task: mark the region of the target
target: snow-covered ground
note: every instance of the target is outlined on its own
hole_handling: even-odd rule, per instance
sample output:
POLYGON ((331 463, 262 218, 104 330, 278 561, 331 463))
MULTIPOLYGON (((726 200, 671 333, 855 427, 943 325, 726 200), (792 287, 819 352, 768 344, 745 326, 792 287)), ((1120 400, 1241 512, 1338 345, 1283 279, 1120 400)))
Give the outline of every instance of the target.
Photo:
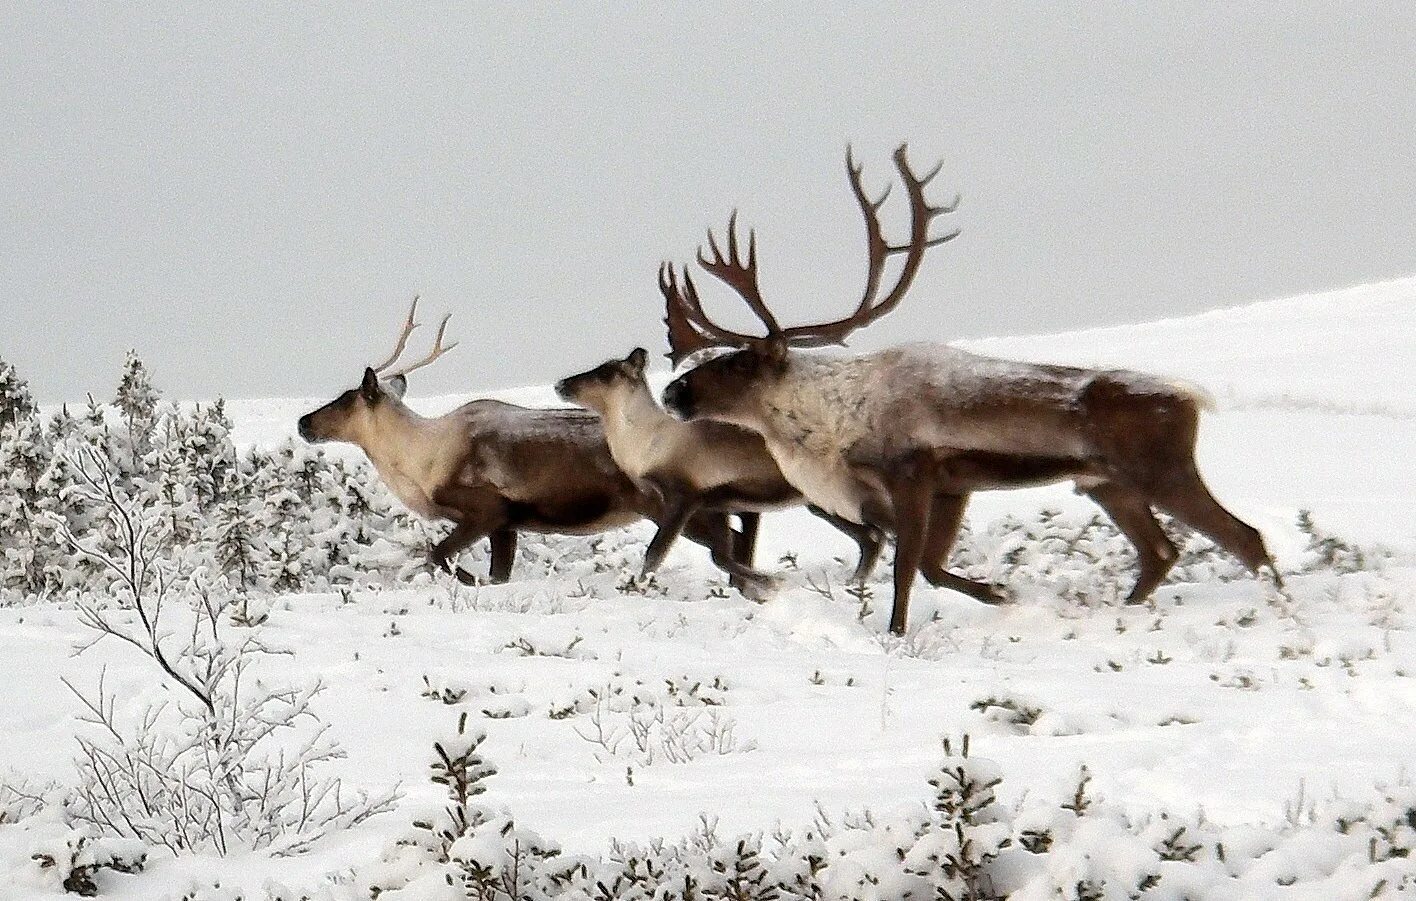
MULTIPOLYGON (((1303 537, 1293 523, 1300 507, 1341 537, 1391 547, 1394 557, 1372 571, 1291 575, 1286 596, 1252 579, 1164 585, 1150 608, 1118 608, 1104 591, 1085 603, 1033 584, 1014 605, 992 609, 950 592, 918 586, 907 639, 887 639, 887 566, 878 569, 869 613, 844 589, 850 543, 801 513, 766 516, 760 561, 784 572, 782 589, 761 605, 728 591, 697 549, 677 547, 657 586, 638 590, 622 581, 642 556, 645 528, 606 541, 608 568, 580 541, 529 543, 510 585, 470 589, 427 580, 394 590, 271 598, 264 642, 292 653, 267 662, 268 678, 327 683, 316 707, 349 755, 337 765, 349 783, 377 790, 401 784, 399 806, 294 858, 154 859, 142 875, 104 874, 105 897, 155 900, 213 880, 257 891, 268 878, 296 887, 368 865, 444 793, 427 781, 430 747, 465 711, 489 733, 482 752, 498 768, 487 797, 573 852, 599 853, 610 840, 683 835, 707 812, 727 833, 809 823, 817 812, 918 810, 942 755, 941 736, 972 735, 973 750, 1003 768, 999 797, 1007 805, 1029 794, 1064 797, 1086 764, 1095 794, 1135 815, 1174 810, 1225 826, 1281 823, 1311 799, 1359 798, 1412 777, 1416 703, 1416 278, 1141 325, 970 343, 975 350, 1014 358, 1135 367, 1188 379, 1212 391, 1220 405, 1203 423, 1199 462, 1217 498, 1264 532, 1284 568, 1304 565, 1303 537), (668 717, 660 731, 709 737, 715 748, 679 762, 661 745, 635 746, 628 706, 603 699, 630 695, 668 717)), ((0 609, 0 766, 33 781, 71 781, 76 702, 59 681, 91 686, 104 666, 108 688, 130 707, 163 695, 147 659, 117 644, 73 655, 85 632, 66 604, 0 609)), ((293 434, 294 418, 320 400, 228 401, 238 441, 269 444, 293 434)), ((1008 513, 1033 520, 1044 507, 1089 515, 1088 504, 1061 487, 977 496, 970 510, 975 530, 1008 513)), ((0 898, 48 897, 15 881, 0 884, 0 898)), ((499 394, 522 403, 551 403, 547 388, 499 394)), ((418 408, 437 413, 462 398, 413 399, 418 408)))

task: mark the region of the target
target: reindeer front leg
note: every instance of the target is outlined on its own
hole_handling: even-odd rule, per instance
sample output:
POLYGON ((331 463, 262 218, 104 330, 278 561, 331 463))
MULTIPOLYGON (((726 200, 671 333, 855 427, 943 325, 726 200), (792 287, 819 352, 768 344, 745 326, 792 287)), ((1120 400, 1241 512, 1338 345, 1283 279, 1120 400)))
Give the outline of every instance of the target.
MULTIPOLYGON (((675 539, 688 528, 689 537, 709 549, 712 562, 730 575, 730 583, 735 587, 767 588, 773 583, 771 577, 752 568, 737 559, 743 540, 732 530, 728 513, 704 510, 686 493, 673 491, 659 484, 660 497, 664 498, 663 509, 658 519, 659 530, 651 541, 647 551, 642 571, 645 576, 657 569, 675 539)), ((753 524, 750 537, 754 544, 756 528, 753 524)))
POLYGON ((856 523, 835 515, 816 505, 807 505, 808 511, 830 524, 854 540, 858 547, 859 555, 857 566, 850 579, 855 583, 862 583, 866 581, 878 562, 884 542, 884 531, 873 525, 856 523))
POLYGON ((447 486, 435 493, 432 500, 457 523, 451 533, 431 549, 431 560, 440 568, 453 575, 464 585, 477 585, 479 580, 453 562, 456 555, 483 537, 491 536, 492 549, 491 578, 493 582, 504 582, 508 579, 515 548, 515 533, 507 527, 507 518, 503 499, 486 491, 458 486, 447 486))
POLYGON ((437 567, 454 576, 464 585, 477 585, 478 579, 453 562, 455 557, 469 546, 487 535, 487 530, 479 523, 464 521, 457 524, 452 532, 445 538, 434 545, 430 552, 430 558, 437 567))
POLYGON ((490 580, 495 584, 504 584, 510 580, 517 547, 517 534, 514 529, 505 528, 492 531, 489 537, 490 551, 490 580))
POLYGON ((920 572, 931 585, 951 589, 970 596, 986 604, 998 604, 1007 602, 1004 596, 994 585, 965 578, 945 569, 949 552, 957 539, 969 495, 940 494, 933 498, 923 559, 920 572))
POLYGON ((889 476, 888 489, 894 515, 896 542, 896 553, 894 565, 894 598, 889 630, 895 635, 905 635, 908 624, 908 606, 914 580, 923 559, 934 491, 933 466, 917 455, 901 463, 889 476))

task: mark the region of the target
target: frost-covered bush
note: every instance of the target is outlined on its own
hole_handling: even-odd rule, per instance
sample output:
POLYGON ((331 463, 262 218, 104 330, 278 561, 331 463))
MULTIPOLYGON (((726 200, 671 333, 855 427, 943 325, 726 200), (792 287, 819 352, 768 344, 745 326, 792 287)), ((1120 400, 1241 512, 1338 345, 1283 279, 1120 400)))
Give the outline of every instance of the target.
POLYGON ((111 526, 76 489, 84 482, 69 464, 87 449, 106 462, 123 497, 161 512, 163 550, 190 570, 219 570, 240 590, 258 592, 312 590, 371 581, 405 580, 426 566, 426 550, 434 539, 425 526, 396 505, 371 468, 328 457, 319 449, 288 442, 273 449, 236 450, 223 404, 177 405, 163 401, 141 361, 130 352, 114 402, 106 405, 93 400, 77 415, 65 406, 44 423, 25 385, 8 365, 0 361, 0 600, 107 590, 113 576, 92 560, 74 555, 59 535, 59 525, 90 536, 101 546, 111 539, 111 526))
POLYGON ((1335 572, 1341 574, 1348 574, 1377 568, 1391 556, 1388 550, 1381 548, 1363 548, 1328 532, 1314 521, 1311 511, 1304 509, 1297 512, 1296 527, 1305 540, 1304 556, 1299 567, 1300 572, 1335 572))
POLYGON ((1228 898, 1359 899, 1399 897, 1416 889, 1416 788, 1405 784, 1364 802, 1334 801, 1313 807, 1311 819, 1272 826, 1222 827, 1195 813, 1162 812, 1138 817, 1094 794, 1086 768, 1056 796, 1031 790, 1010 806, 997 799, 1007 772, 996 763, 972 754, 966 740, 945 744, 945 760, 929 783, 935 794, 921 811, 882 818, 868 812, 834 818, 822 812, 806 827, 732 836, 720 835, 715 820, 704 816, 698 828, 678 839, 612 843, 606 853, 594 857, 566 855, 553 840, 522 828, 507 810, 484 800, 496 770, 479 753, 484 733, 469 729, 464 715, 456 733, 437 743, 431 776, 446 792, 446 803, 415 822, 409 834, 359 877, 357 890, 381 899, 630 901, 996 901, 1228 898))
POLYGON ((96 636, 87 647, 111 637, 132 647, 155 663, 154 674, 176 691, 176 699, 121 709, 100 675, 96 693, 87 694, 65 681, 84 706, 87 731, 78 734, 78 784, 67 812, 71 819, 106 835, 133 839, 174 852, 256 850, 295 853, 331 830, 345 828, 388 808, 394 798, 347 791, 326 765, 342 755, 310 707, 321 686, 283 687, 255 677, 264 647, 253 631, 232 626, 232 594, 184 571, 168 557, 171 533, 169 510, 142 502, 135 487, 123 485, 122 473, 86 444, 65 461, 76 479, 69 493, 87 511, 89 532, 79 535, 65 522, 59 528, 74 553, 108 578, 112 588, 103 605, 91 597, 80 602, 80 619, 96 636))
POLYGON ((679 677, 666 678, 661 686, 618 676, 601 685, 586 690, 583 694, 558 708, 564 714, 558 718, 578 715, 584 720, 573 727, 578 736, 596 748, 597 757, 622 757, 641 767, 658 763, 685 764, 701 757, 750 752, 756 748, 756 742, 738 737, 736 720, 720 708, 730 687, 721 676, 708 681, 679 677))
MULTIPOLYGON (((983 530, 963 531, 949 561, 953 569, 972 578, 992 581, 1012 591, 1037 588, 1073 602, 1087 605, 1115 603, 1128 592, 1137 573, 1134 547, 1109 519, 1100 514, 1080 515, 1045 509, 1035 518, 1026 519, 1010 515, 994 520, 983 530)), ((1158 518, 1181 554, 1167 577, 1168 583, 1218 581, 1223 582, 1254 578, 1242 564, 1203 535, 1183 527, 1162 513, 1158 518)))

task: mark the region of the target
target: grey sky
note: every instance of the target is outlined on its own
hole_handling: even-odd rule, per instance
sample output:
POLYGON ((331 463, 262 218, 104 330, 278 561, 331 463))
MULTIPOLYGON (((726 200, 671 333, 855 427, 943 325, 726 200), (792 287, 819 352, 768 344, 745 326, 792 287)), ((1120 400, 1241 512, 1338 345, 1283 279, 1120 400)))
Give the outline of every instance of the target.
MULTIPOLYGON (((857 301, 864 266, 860 222, 843 177, 843 145, 853 140, 871 187, 887 182, 890 147, 907 138, 920 166, 944 157, 939 194, 963 193, 960 239, 933 252, 905 305, 856 341, 863 348, 909 338, 1031 332, 1143 319, 1416 272, 1416 4, 1000 4, 444 4, 5 4, 0 17, 0 356, 17 364, 44 400, 111 392, 123 351, 136 346, 170 396, 324 395, 354 384, 363 365, 386 352, 409 297, 422 293, 428 319, 449 308, 461 347, 414 380, 413 393, 431 394, 546 382, 641 344, 662 353, 657 261, 690 258, 707 225, 721 226, 734 205, 759 232, 763 288, 785 323, 835 315, 857 301)), ((710 303, 729 324, 748 325, 726 292, 709 289, 710 303)), ((890 207, 886 226, 902 227, 904 208, 890 207)))

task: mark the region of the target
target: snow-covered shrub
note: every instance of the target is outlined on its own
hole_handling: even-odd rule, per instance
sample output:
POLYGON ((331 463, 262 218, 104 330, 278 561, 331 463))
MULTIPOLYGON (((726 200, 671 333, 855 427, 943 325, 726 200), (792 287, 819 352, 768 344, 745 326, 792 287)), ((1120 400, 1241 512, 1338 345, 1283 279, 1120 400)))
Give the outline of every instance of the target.
POLYGON ((1196 898, 1355 899, 1396 897, 1416 889, 1416 790, 1407 784, 1381 791, 1371 801, 1335 801, 1313 806, 1311 819, 1271 826, 1220 827, 1196 813, 1160 812, 1136 816, 1092 792, 1086 767, 1057 794, 1031 789, 1010 806, 997 801, 1005 772, 997 763, 972 755, 967 741, 948 742, 927 809, 881 818, 868 812, 834 818, 821 811, 809 826, 724 837, 708 815, 683 838, 613 843, 596 857, 565 855, 553 841, 521 827, 508 811, 483 800, 495 771, 480 753, 484 733, 469 728, 464 714, 456 732, 436 744, 431 777, 446 790, 446 803, 415 821, 411 832, 358 879, 360 889, 380 899, 579 901, 739 901, 997 901, 1105 901, 1196 898))
POLYGON ((430 780, 446 789, 446 803, 414 821, 412 833, 394 848, 361 880, 368 893, 385 901, 435 901, 439 899, 539 899, 555 896, 578 862, 561 858, 558 848, 535 834, 517 827, 509 814, 476 801, 486 790, 485 781, 497 772, 479 753, 486 732, 469 728, 465 712, 459 717, 456 732, 435 742, 430 780))
POLYGON ((50 784, 35 786, 18 774, 0 774, 0 825, 15 823, 34 815, 49 807, 62 802, 62 797, 57 785, 50 784))
POLYGON ((77 535, 66 522, 60 528, 74 552, 108 577, 113 587, 104 607, 92 598, 80 602, 80 620, 96 634, 93 643, 115 637, 152 659, 163 679, 179 690, 178 699, 123 712, 101 678, 92 696, 65 682, 84 705, 90 732, 79 735, 78 784, 68 815, 100 831, 180 852, 202 850, 222 854, 241 849, 294 853, 331 830, 348 827, 388 808, 392 795, 375 799, 362 792, 347 792, 325 765, 342 755, 310 707, 321 686, 279 687, 259 679, 251 672, 266 649, 249 630, 233 634, 228 623, 232 594, 183 572, 162 554, 171 520, 160 506, 144 505, 93 446, 83 445, 67 461, 77 481, 69 491, 84 503, 93 534, 77 535), (200 590, 184 597, 181 588, 200 590))
POLYGON ((665 678, 663 687, 617 676, 604 684, 585 691, 584 696, 558 708, 568 716, 583 713, 584 722, 573 727, 578 736, 595 747, 598 756, 625 758, 642 767, 658 763, 688 763, 700 757, 750 752, 756 748, 756 742, 738 738, 735 719, 720 708, 729 685, 720 675, 706 682, 685 677, 665 678))
POLYGON ((167 557, 184 561, 184 569, 219 568, 236 587, 257 593, 314 590, 366 582, 404 581, 427 568, 426 551, 434 540, 427 528, 396 505, 371 467, 328 458, 321 450, 288 441, 280 447, 237 452, 223 404, 179 405, 163 401, 142 361, 130 352, 112 405, 92 400, 78 416, 63 407, 44 425, 24 382, 0 360, 0 597, 14 599, 106 589, 113 575, 90 559, 72 554, 56 530, 59 522, 105 547, 111 527, 72 490, 83 481, 67 463, 83 447, 92 448, 113 472, 115 485, 127 498, 163 512, 162 548, 167 557))
POLYGON ((1315 522, 1310 510, 1303 509, 1298 512, 1296 520, 1297 529, 1305 538, 1304 557, 1299 567, 1300 572, 1334 572, 1340 574, 1348 574, 1376 568, 1390 556, 1389 552, 1380 548, 1363 548, 1329 533, 1315 522))
MULTIPOLYGON (((1036 518, 1028 519, 1010 515, 994 520, 981 530, 963 531, 951 554, 950 568, 971 578, 990 581, 1012 592, 1034 588, 1081 605, 1114 604, 1129 590, 1137 573, 1135 550, 1127 538, 1103 514, 1068 514, 1045 508, 1036 518)), ((1184 527, 1163 513, 1158 518, 1181 554, 1167 577, 1167 583, 1229 581, 1254 578, 1251 572, 1206 537, 1184 527)))

